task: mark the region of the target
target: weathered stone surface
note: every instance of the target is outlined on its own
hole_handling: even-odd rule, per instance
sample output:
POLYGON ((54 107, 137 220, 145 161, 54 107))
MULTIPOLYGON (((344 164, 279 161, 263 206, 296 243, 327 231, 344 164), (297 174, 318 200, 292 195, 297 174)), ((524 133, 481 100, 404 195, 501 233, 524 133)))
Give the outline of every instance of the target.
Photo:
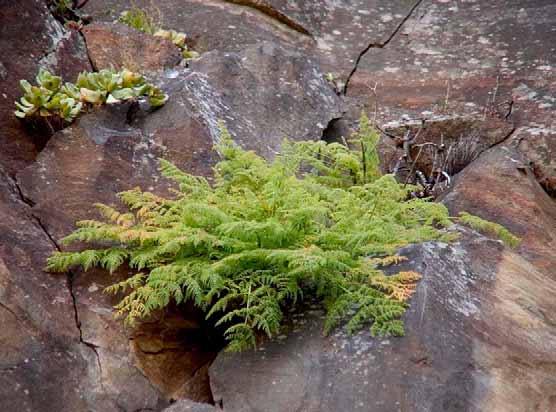
POLYGON ((485 153, 469 167, 456 177, 454 186, 443 200, 454 215, 464 210, 503 225, 522 239, 518 252, 536 267, 539 271, 556 280, 556 274, 554 273, 556 240, 554 236, 556 232, 556 202, 546 194, 535 180, 534 172, 529 166, 522 155, 514 149, 507 147, 496 147, 485 153))
MULTIPOLYGON (((22 191, 37 202, 32 210, 42 221, 46 230, 57 240, 72 230, 76 219, 95 216, 93 202, 116 203, 115 193, 140 184, 146 189, 157 179, 157 157, 163 154, 157 147, 151 147, 139 130, 132 128, 125 124, 127 106, 123 105, 109 110, 103 110, 84 118, 82 122, 53 136, 33 166, 20 174, 22 191)), ((97 378, 88 390, 90 399, 104 400, 102 410, 110 410, 116 403, 128 410, 136 410, 142 408, 154 408, 165 399, 170 399, 171 394, 161 383, 160 390, 147 379, 148 371, 143 374, 141 359, 136 353, 132 340, 133 332, 125 329, 121 323, 114 318, 112 307, 117 301, 114 297, 103 294, 103 288, 114 282, 114 278, 99 271, 85 274, 75 273, 72 286, 83 341, 95 348, 95 356, 89 359, 88 370, 97 378)), ((185 373, 192 373, 194 365, 182 364, 185 373)), ((183 348, 178 355, 189 352, 187 348, 183 348)), ((156 364, 159 357, 150 362, 156 364)), ((177 379, 173 384, 180 384, 177 379)))
POLYGON ((176 66, 182 59, 180 49, 170 41, 144 33, 119 23, 109 23, 101 24, 97 23, 85 26, 82 31, 86 40, 90 59, 97 70, 114 66, 117 70, 123 67, 139 72, 169 68, 176 66))
POLYGON ((379 152, 384 173, 393 173, 396 166, 405 165, 407 168, 422 171, 426 176, 430 176, 434 162, 436 168, 443 168, 452 176, 458 173, 473 161, 483 152, 508 139, 514 131, 515 126, 512 121, 501 119, 495 116, 489 116, 485 118, 481 116, 435 116, 424 122, 418 120, 410 121, 396 121, 383 124, 383 128, 389 135, 382 134, 377 148, 379 152), (403 146, 403 139, 406 135, 413 138, 409 152, 410 156, 407 160, 401 159, 405 153, 403 146), (442 157, 435 160, 437 149, 444 144, 442 157))
MULTIPOLYGON (((316 62, 300 53, 269 42, 262 42, 239 53, 223 53, 211 52, 191 64, 192 70, 202 73, 197 86, 194 82, 192 93, 196 96, 203 111, 207 108, 209 112, 204 117, 224 119, 234 139, 245 148, 252 149, 267 157, 271 157, 280 147, 282 140, 286 137, 294 140, 319 139, 330 120, 341 116, 341 104, 338 97, 324 80, 316 62)), ((218 140, 214 132, 212 132, 213 139, 218 140)))
POLYGON ((27 0, 17 1, 1 0, 0 5, 0 56, 0 144, 2 148, 0 152, 0 163, 11 176, 34 160, 37 153, 42 147, 47 139, 43 130, 30 135, 13 113, 15 109, 14 101, 22 97, 19 83, 21 79, 33 80, 41 65, 71 80, 76 76, 79 71, 89 69, 85 45, 78 33, 66 30, 49 13, 43 0, 27 0))
POLYGON ((401 254, 409 258, 407 264, 393 269, 417 270, 423 275, 405 318, 407 335, 402 338, 372 338, 366 330, 350 338, 340 331, 327 338, 323 338, 321 312, 314 310, 294 319, 288 339, 263 344, 258 350, 237 354, 219 354, 210 371, 213 394, 216 402, 222 402, 225 411, 307 411, 467 411, 502 411, 549 410, 555 406, 556 382, 554 375, 555 356, 554 281, 524 259, 493 241, 464 230, 462 238, 455 244, 427 243, 402 249, 401 254))
MULTIPOLYGON (((72 127, 56 135, 32 163, 50 136, 28 133, 13 116, 13 103, 20 95, 18 79, 33 79, 40 64, 71 80, 81 70, 90 69, 82 36, 57 24, 40 0, 0 1, 0 163, 11 176, 17 175, 22 194, 6 175, 0 178, 0 315, 2 354, 0 358, 0 405, 9 410, 58 412, 162 410, 169 399, 186 397, 211 402, 207 369, 216 348, 196 313, 173 311, 131 332, 113 319, 112 306, 117 300, 101 291, 116 279, 100 272, 75 273, 69 286, 66 276, 43 274, 44 259, 56 248, 45 232, 55 241, 70 231, 76 219, 94 216, 92 202, 116 204, 115 193, 135 185, 165 193, 168 184, 158 175, 156 158, 163 157, 194 173, 208 175, 217 158, 211 148, 218 139, 217 119, 223 119, 239 144, 272 158, 283 137, 336 139, 349 133, 346 121, 353 121, 364 107, 372 116, 378 101, 377 121, 412 125, 412 119, 444 117, 422 139, 457 138, 456 134, 480 133, 477 152, 495 145, 458 176, 445 201, 454 213, 463 209, 505 225, 524 239, 515 253, 468 231, 460 242, 453 245, 427 244, 406 249, 411 267, 425 274, 407 316, 408 334, 404 339, 372 339, 365 333, 349 338, 340 333, 323 339, 319 312, 313 311, 287 341, 268 344, 259 352, 220 356, 211 372, 215 399, 227 410, 298 410, 549 411, 556 410, 554 288, 556 206, 537 184, 536 178, 550 194, 556 193, 554 102, 556 79, 554 54, 556 9, 553 0, 534 1, 360 0, 349 1, 209 0, 98 0, 86 2, 83 12, 91 14, 95 23, 85 28, 92 59, 100 67, 110 63, 138 64, 137 69, 169 68, 151 77, 171 95, 166 106, 153 112, 139 105, 114 106, 86 115, 72 127), (113 23, 121 11, 133 6, 146 7, 161 26, 189 33, 188 42, 205 55, 187 69, 174 66, 176 48, 168 54, 142 35, 113 23), (344 121, 340 100, 322 77, 331 71, 337 91, 348 78, 347 99, 352 108, 344 121), (524 155, 499 145, 514 127, 509 140, 524 155), (506 122, 507 102, 513 100, 513 111, 506 122)), ((167 410, 215 410, 210 406, 179 401, 167 410)), ((400 154, 395 142, 383 140, 394 159, 400 154)), ((424 155, 423 167, 431 161, 424 155)))
POLYGON ((207 404, 197 403, 187 400, 182 400, 177 402, 162 412, 216 412, 222 410, 207 404))
POLYGON ((344 81, 351 71, 361 52, 371 44, 385 44, 420 1, 357 0, 348 2, 311 0, 282 1, 278 0, 246 0, 212 1, 189 0, 181 1, 178 11, 174 0, 162 0, 157 2, 155 8, 148 0, 130 1, 103 0, 87 3, 84 10, 100 21, 114 21, 122 11, 136 5, 147 10, 166 27, 188 33, 198 51, 220 50, 225 51, 237 51, 263 40, 296 46, 319 61, 324 72, 333 72, 339 80, 344 81))
POLYGON ((296 45, 311 44, 311 38, 276 22, 275 20, 255 9, 220 1, 210 1, 190 0, 180 1, 178 6, 174 0, 167 0, 157 1, 155 5, 147 0, 133 1, 105 0, 86 3, 83 12, 90 14, 95 21, 111 22, 117 20, 122 11, 135 7, 140 7, 147 11, 157 24, 166 29, 173 29, 188 34, 188 42, 193 45, 195 50, 202 52, 214 50, 239 52, 246 47, 262 41, 270 41, 290 45, 296 45))
POLYGON ((5 411, 86 411, 85 405, 79 391, 87 365, 84 358, 88 349, 79 344, 79 333, 75 323, 72 300, 65 275, 51 276, 42 271, 46 258, 56 249, 36 219, 32 216, 29 206, 22 202, 16 184, 0 169, 0 344, 2 348, 0 359, 0 404, 5 411))
POLYGON ((556 32, 552 29, 556 14, 556 5, 551 1, 530 1, 446 2, 435 0, 423 0, 395 37, 384 48, 371 48, 362 58, 348 86, 347 95, 355 100, 352 117, 357 116, 362 105, 373 113, 378 102, 379 122, 397 119, 404 115, 414 118, 450 113, 487 115, 494 112, 504 117, 508 112, 507 102, 513 101, 513 116, 518 128, 513 136, 513 140, 521 142, 520 148, 534 164, 536 174, 547 190, 553 191, 556 172, 554 161, 554 96, 556 92, 556 60, 554 50, 556 32))
MULTIPOLYGON (((154 112, 131 103, 100 108, 82 117, 73 125, 54 135, 32 165, 19 173, 18 177, 23 195, 33 203, 33 211, 53 239, 58 240, 73 229, 75 221, 96 216, 93 203, 101 202, 117 206, 116 193, 137 186, 167 195, 168 182, 157 172, 158 158, 163 157, 192 172, 208 175, 217 157, 211 148, 218 138, 217 119, 224 118, 238 143, 271 157, 278 148, 283 137, 318 138, 329 120, 337 114, 338 100, 313 64, 296 53, 286 51, 272 44, 263 43, 240 54, 208 53, 190 69, 169 70, 154 78, 170 96, 168 103, 154 112), (228 90, 242 90, 232 95, 228 90)), ((104 288, 114 282, 114 278, 99 271, 74 275, 72 286, 83 341, 95 348, 95 356, 90 358, 88 367, 97 379, 90 389, 90 399, 102 399, 107 409, 116 399, 129 410, 152 408, 168 399, 188 398, 206 402, 211 401, 208 379, 208 364, 215 356, 215 346, 208 341, 198 325, 186 325, 166 318, 157 325, 146 324, 137 330, 128 330, 113 318, 112 307, 118 300, 101 292, 104 288)))
POLYGON ((514 140, 518 142, 518 146, 521 152, 525 154, 533 169, 536 178, 543 187, 552 197, 556 197, 556 128, 553 121, 547 126, 548 121, 544 124, 533 124, 520 128, 516 131, 514 140))

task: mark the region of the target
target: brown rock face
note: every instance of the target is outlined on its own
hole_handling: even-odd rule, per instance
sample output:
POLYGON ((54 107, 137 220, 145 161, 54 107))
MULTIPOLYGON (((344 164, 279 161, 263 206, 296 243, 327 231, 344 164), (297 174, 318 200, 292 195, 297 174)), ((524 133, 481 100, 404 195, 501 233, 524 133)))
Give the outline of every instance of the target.
POLYGON ((299 0, 288 2, 277 0, 250 0, 212 1, 188 0, 180 1, 178 12, 174 0, 160 0, 154 5, 148 0, 100 0, 86 3, 84 11, 101 21, 114 21, 121 12, 133 6, 145 8, 166 27, 187 33, 195 43, 196 49, 203 52, 212 50, 239 51, 260 41, 270 41, 293 46, 319 60, 323 72, 333 72, 339 80, 345 81, 362 51, 371 44, 383 44, 390 38, 420 1, 359 0, 351 2, 341 1, 299 0))
MULTIPOLYGON (((55 241, 72 231, 75 221, 96 216, 93 204, 99 202, 118 206, 116 193, 136 186, 167 195, 168 182, 158 174, 158 158, 162 157, 191 172, 208 176, 217 158, 212 148, 219 136, 218 119, 224 119, 238 143, 271 157, 279 148, 283 137, 317 137, 332 118, 338 115, 339 100, 324 80, 314 63, 304 60, 301 55, 272 44, 263 43, 236 54, 208 53, 190 69, 171 70, 151 76, 170 96, 168 103, 155 111, 133 103, 103 107, 83 116, 71 126, 54 135, 32 165, 17 174, 22 194, 33 205, 32 211, 55 241)), ((112 307, 118 300, 101 292, 105 287, 115 282, 115 278, 99 271, 87 273, 74 273, 71 285, 84 348, 94 348, 83 367, 95 378, 86 401, 102 403, 102 411, 111 411, 115 402, 130 410, 157 408, 171 399, 188 398, 201 402, 212 401, 208 379, 208 366, 219 347, 206 333, 192 310, 173 318, 168 314, 130 331, 113 317, 112 307)))
POLYGON ((19 84, 20 79, 33 80, 40 66, 47 68, 69 80, 74 79, 80 71, 90 69, 83 40, 77 32, 68 31, 50 15, 43 1, 34 0, 14 1, 2 0, 0 4, 0 144, 0 165, 11 175, 31 163, 48 138, 48 132, 36 131, 28 133, 14 114, 15 107, 14 102, 22 96, 19 84))
MULTIPOLYGON (((98 0, 85 2, 81 12, 93 18, 81 33, 67 29, 50 15, 43 0, 0 1, 0 348, 0 411, 65 412, 214 411, 424 411, 553 412, 556 408, 555 203, 556 181, 554 108, 556 104, 555 1, 339 0, 98 0), (45 261, 78 219, 96 217, 92 203, 101 202, 117 206, 116 193, 135 186, 167 195, 169 184, 156 169, 160 156, 192 173, 208 176, 218 158, 212 148, 219 138, 218 121, 223 120, 237 143, 272 159, 284 138, 337 140, 347 135, 362 108, 392 134, 415 133, 424 117, 429 125, 416 144, 430 141, 463 147, 462 162, 450 170, 457 174, 443 200, 455 215, 462 209, 502 224, 523 239, 515 251, 460 226, 461 240, 452 244, 426 243, 401 250, 410 260, 393 270, 414 269, 424 274, 405 317, 407 336, 397 339, 371 338, 366 331, 350 338, 340 330, 324 339, 320 308, 310 306, 305 316, 293 316, 289 338, 265 343, 259 350, 238 355, 220 354, 210 367, 221 342, 208 331, 202 315, 189 307, 173 308, 131 330, 112 317, 116 297, 101 292, 126 272, 110 276, 101 271, 55 275, 43 272, 45 261), (89 59, 97 69, 112 65, 142 71, 170 96, 165 106, 155 110, 140 102, 97 108, 51 138, 49 131, 25 129, 13 114, 15 100, 20 97, 19 79, 32 80, 41 65, 71 81, 81 70, 91 70, 89 59), (160 26, 189 34, 188 42, 203 55, 186 68, 175 45, 115 23, 121 11, 135 6, 145 8, 160 26)), ((390 171, 401 154, 398 141, 382 135, 381 150, 385 171, 390 171)), ((423 152, 416 167, 427 172, 432 163, 431 153, 423 152)))
POLYGON ((170 41, 144 33, 119 23, 97 24, 86 25, 83 30, 91 62, 97 70, 114 66, 117 70, 124 67, 134 71, 156 70, 174 67, 182 60, 180 49, 170 41))
POLYGON ((551 1, 503 1, 448 3, 432 0, 423 0, 391 41, 383 47, 371 47, 362 57, 347 87, 347 96, 357 102, 352 117, 358 116, 362 104, 372 113, 378 105, 380 121, 397 120, 402 114, 414 118, 427 118, 434 114, 478 114, 482 116, 497 113, 504 117, 511 112, 517 128, 512 137, 533 164, 537 177, 549 192, 553 192, 556 173, 554 158, 554 115, 556 87, 556 55, 553 50, 556 39, 556 32, 552 29, 556 14, 556 5, 551 1))
POLYGON ((475 116, 437 116, 422 122, 417 120, 404 122, 397 121, 384 124, 383 127, 388 134, 382 134, 378 149, 381 155, 383 169, 385 173, 393 173, 397 167, 404 166, 408 168, 420 171, 430 177, 433 168, 445 169, 452 176, 458 173, 480 156, 480 154, 494 146, 503 142, 514 132, 514 126, 512 122, 493 116, 486 118, 475 116), (405 137, 411 138, 411 144, 407 150, 409 157, 405 160, 406 149, 402 146, 405 137), (442 144, 444 149, 438 150, 442 144))
POLYGON ((164 410, 163 412, 216 412, 222 410, 207 404, 197 403, 187 400, 182 400, 177 402, 170 407, 164 410))
POLYGON ((497 147, 485 153, 457 177, 453 189, 443 200, 454 214, 464 210, 490 220, 498 222, 523 239, 517 251, 548 277, 556 279, 553 268, 556 263, 554 252, 556 245, 556 202, 546 194, 535 180, 534 172, 524 161, 524 157, 515 150, 507 147, 497 147))
POLYGON ((87 364, 84 358, 89 351, 79 343, 79 332, 75 323, 72 299, 65 275, 47 276, 42 270, 46 257, 54 251, 55 247, 36 219, 32 216, 29 206, 22 201, 15 183, 2 170, 0 177, 0 342, 2 349, 0 359, 0 404, 5 411, 30 410, 52 410, 57 405, 56 410, 67 412, 85 409, 84 400, 79 397, 79 389, 87 379, 87 364))

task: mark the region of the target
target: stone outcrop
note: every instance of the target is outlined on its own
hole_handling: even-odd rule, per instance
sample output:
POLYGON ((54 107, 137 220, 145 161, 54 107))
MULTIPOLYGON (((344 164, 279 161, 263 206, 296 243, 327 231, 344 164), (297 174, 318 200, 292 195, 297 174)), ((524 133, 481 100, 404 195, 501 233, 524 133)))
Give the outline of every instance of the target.
POLYGON ((409 260, 391 270, 416 270, 423 275, 405 318, 406 336, 402 338, 372 338, 366 331, 349 338, 341 330, 328 337, 322 337, 322 313, 315 308, 306 315, 294 315, 288 339, 264 343, 256 351, 240 354, 219 354, 210 371, 214 400, 223 404, 226 411, 337 411, 399 410, 418 411, 519 411, 532 410, 549 411, 556 406, 556 383, 554 376, 556 331, 554 295, 555 291, 553 268, 556 260, 552 251, 556 206, 539 185, 516 151, 503 147, 497 147, 487 152, 463 171, 445 201, 454 213, 465 210, 502 223, 523 239, 516 251, 461 227, 461 239, 454 244, 428 243, 403 249, 399 252, 409 260))
POLYGON ((78 33, 67 30, 50 15, 44 1, 36 0, 26 0, 24 1, 4 1, 0 3, 2 14, 0 18, 0 144, 0 163, 10 175, 31 163, 48 138, 43 131, 27 131, 14 115, 14 102, 22 95, 18 82, 22 79, 33 79, 41 65, 72 81, 80 71, 90 69, 84 42, 78 33))
MULTIPOLYGON (((0 344, 0 410, 36 412, 247 411, 551 411, 556 409, 555 247, 556 211, 555 129, 556 62, 554 58, 556 7, 551 0, 538 1, 362 0, 352 1, 280 0, 98 0, 85 2, 79 13, 91 19, 81 30, 66 28, 50 14, 43 0, 0 1, 0 344), (136 186, 167 195, 170 184, 159 175, 157 159, 163 157, 189 172, 210 177, 212 165, 218 160, 212 148, 219 138, 218 120, 224 121, 236 143, 271 159, 279 150, 282 138, 338 140, 347 136, 362 109, 391 135, 402 136, 408 129, 414 133, 425 118, 428 126, 418 142, 469 142, 470 156, 451 172, 459 172, 441 199, 455 216, 462 209, 503 225, 523 239, 515 251, 462 226, 460 240, 454 244, 426 243, 401 250, 410 260, 391 270, 412 269, 424 274, 405 319, 408 334, 403 338, 374 339, 365 331, 349 338, 339 329, 329 337, 322 337, 322 310, 316 305, 292 316, 283 335, 253 351, 240 354, 217 353, 223 342, 208 329, 202 315, 189 306, 173 308, 132 330, 114 318, 112 308, 118 298, 102 293, 104 287, 127 275, 123 270, 112 277, 100 271, 54 275, 43 271, 46 257, 63 246, 58 241, 72 230, 75 221, 94 216, 93 202, 117 205, 116 193, 136 186), (165 106, 154 110, 141 101, 94 109, 57 134, 26 128, 13 116, 14 101, 20 97, 19 79, 32 79, 42 66, 71 81, 83 70, 99 69, 113 65, 141 71, 170 96, 165 106), (121 12, 133 6, 145 7, 162 27, 188 33, 188 44, 203 54, 200 59, 184 63, 175 45, 114 22, 121 12)), ((381 160, 387 172, 402 154, 399 142, 385 134, 381 138, 381 160)), ((425 152, 416 167, 426 171, 432 160, 425 152)))
POLYGON ((143 72, 147 70, 157 70, 176 66, 182 59, 181 50, 170 41, 144 33, 119 23, 107 23, 103 24, 93 23, 84 27, 82 31, 87 43, 87 47, 90 59, 96 70, 113 67, 118 70, 124 67, 132 71, 143 72))
POLYGON ((162 412, 216 412, 221 410, 208 404, 197 403, 187 400, 180 400, 162 412))
MULTIPOLYGON (((239 144, 271 157, 277 152, 284 137, 318 139, 329 121, 340 115, 340 100, 325 81, 316 64, 305 59, 301 54, 271 43, 262 43, 238 53, 209 52, 189 68, 177 67, 149 74, 170 96, 168 104, 154 111, 143 104, 131 103, 99 108, 83 116, 71 126, 57 133, 50 139, 33 164, 17 173, 18 190, 26 202, 31 221, 40 221, 42 233, 46 233, 62 249, 58 241, 73 229, 75 221, 95 216, 94 203, 101 202, 117 206, 116 193, 136 186, 168 195, 168 183, 158 174, 158 159, 162 157, 191 172, 208 176, 217 158, 212 148, 219 138, 218 120, 223 119, 239 144)), ((99 271, 73 274, 69 285, 74 303, 68 307, 74 333, 78 333, 76 345, 88 355, 74 354, 82 364, 79 374, 88 375, 87 397, 76 411, 83 410, 93 403, 101 404, 101 411, 112 411, 117 405, 130 411, 142 408, 158 408, 171 399, 189 398, 201 402, 212 402, 208 378, 208 367, 219 347, 203 328, 202 317, 192 311, 178 312, 130 331, 114 318, 112 308, 117 299, 102 292, 115 279, 99 271)), ((33 265, 42 276, 52 277, 41 270, 52 249, 33 265)))
POLYGON ((225 411, 266 411, 270 412, 303 411, 428 411, 501 411, 550 410, 556 406, 556 381, 553 375, 556 328, 554 322, 555 305, 552 297, 556 291, 552 277, 540 271, 519 255, 504 248, 497 242, 464 231, 459 242, 452 244, 428 243, 403 249, 400 253, 409 258, 407 265, 393 269, 418 270, 423 276, 409 310, 405 315, 406 335, 402 338, 371 338, 368 331, 349 337, 339 330, 327 339, 322 336, 322 312, 315 310, 294 318, 289 337, 284 340, 261 344, 257 351, 240 354, 219 354, 210 371, 214 399, 223 405, 225 411))
POLYGON ((556 15, 556 5, 549 1, 528 2, 520 1, 510 3, 500 0, 485 2, 455 2, 435 0, 423 0, 395 37, 384 47, 372 47, 362 56, 347 86, 347 97, 356 101, 351 117, 357 117, 362 106, 372 113, 378 108, 379 122, 397 120, 402 116, 413 118, 426 118, 438 113, 476 114, 483 116, 513 117, 516 127, 512 140, 520 144, 520 149, 532 163, 535 173, 546 189, 553 193, 556 174, 554 159, 554 119, 556 84, 556 54, 546 52, 556 40, 556 32, 551 29, 556 15))

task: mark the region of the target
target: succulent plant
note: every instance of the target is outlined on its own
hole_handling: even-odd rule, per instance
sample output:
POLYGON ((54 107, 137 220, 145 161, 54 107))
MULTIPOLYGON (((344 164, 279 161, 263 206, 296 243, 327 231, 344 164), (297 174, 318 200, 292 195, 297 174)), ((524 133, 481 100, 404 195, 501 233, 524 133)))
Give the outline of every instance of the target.
POLYGON ((143 32, 172 41, 172 43, 182 50, 182 57, 186 59, 199 58, 199 53, 189 50, 186 43, 187 34, 173 30, 167 30, 157 26, 152 17, 150 17, 148 12, 142 9, 136 7, 129 10, 122 12, 119 19, 120 22, 143 32))
POLYGON ((174 30, 170 30, 158 29, 154 34, 155 37, 160 37, 172 41, 172 43, 179 47, 183 49, 185 46, 186 35, 183 33, 178 32, 174 30))
POLYGON ((187 49, 185 49, 182 53, 182 57, 185 59, 196 59, 200 57, 200 55, 198 52, 187 49))
POLYGON ((41 68, 35 79, 38 86, 32 86, 27 80, 21 80, 20 85, 24 93, 19 102, 15 102, 17 109, 14 114, 20 118, 27 118, 38 114, 39 116, 46 117, 57 115, 65 121, 70 122, 76 117, 82 108, 82 105, 71 92, 74 90, 69 89, 67 85, 61 86, 62 82, 61 77, 52 75, 50 72, 41 68), (70 93, 66 95, 66 90, 70 93))
POLYGON ((33 86, 27 80, 21 80, 20 84, 24 94, 20 101, 15 103, 17 108, 14 115, 23 119, 38 115, 44 117, 57 116, 67 123, 74 120, 86 105, 112 104, 145 96, 153 107, 162 106, 169 97, 157 87, 145 81, 140 74, 125 69, 118 71, 112 68, 101 70, 97 72, 84 72, 80 73, 75 84, 67 82, 62 85, 62 79, 41 68, 36 78, 37 86, 33 86))

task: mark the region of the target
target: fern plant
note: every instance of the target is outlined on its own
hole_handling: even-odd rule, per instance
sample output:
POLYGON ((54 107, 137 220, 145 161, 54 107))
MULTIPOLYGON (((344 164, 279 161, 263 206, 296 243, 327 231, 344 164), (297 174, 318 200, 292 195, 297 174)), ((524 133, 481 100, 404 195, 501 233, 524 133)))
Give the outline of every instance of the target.
POLYGON ((112 273, 124 264, 135 270, 134 275, 107 288, 108 292, 121 294, 122 298, 116 309, 131 325, 174 302, 191 301, 224 328, 229 350, 239 350, 255 346, 258 332, 273 337, 279 330, 286 310, 308 295, 321 299, 327 310, 325 333, 345 321, 348 332, 354 332, 368 324, 373 335, 403 335, 403 324, 400 318, 420 276, 414 272, 401 272, 387 277, 383 267, 402 260, 395 252, 402 246, 428 240, 453 240, 454 236, 441 229, 452 223, 444 205, 421 199, 409 199, 411 188, 398 184, 392 175, 380 176, 376 151, 377 135, 363 117, 361 131, 353 137, 358 149, 351 150, 342 145, 319 142, 284 143, 282 153, 271 164, 251 151, 236 146, 223 126, 221 141, 216 148, 223 160, 214 167, 215 183, 211 186, 205 178, 185 173, 167 161, 160 160, 161 173, 178 185, 175 198, 164 198, 137 188, 118 194, 125 211, 98 204, 103 220, 86 220, 77 223, 78 229, 62 240, 64 244, 80 242, 103 246, 76 252, 59 252, 48 258, 48 271, 66 271, 75 266, 87 269, 98 266, 112 273))
POLYGON ((65 123, 71 123, 87 105, 112 104, 131 99, 138 98, 143 96, 147 98, 152 106, 162 106, 167 100, 168 96, 155 86, 146 82, 140 74, 124 69, 118 72, 113 69, 104 69, 97 72, 81 72, 75 84, 71 83, 62 83, 62 79, 41 68, 36 78, 36 86, 31 85, 27 80, 21 80, 20 84, 24 94, 16 104, 15 115, 22 119, 33 119, 36 115, 44 118, 57 117, 65 123))

